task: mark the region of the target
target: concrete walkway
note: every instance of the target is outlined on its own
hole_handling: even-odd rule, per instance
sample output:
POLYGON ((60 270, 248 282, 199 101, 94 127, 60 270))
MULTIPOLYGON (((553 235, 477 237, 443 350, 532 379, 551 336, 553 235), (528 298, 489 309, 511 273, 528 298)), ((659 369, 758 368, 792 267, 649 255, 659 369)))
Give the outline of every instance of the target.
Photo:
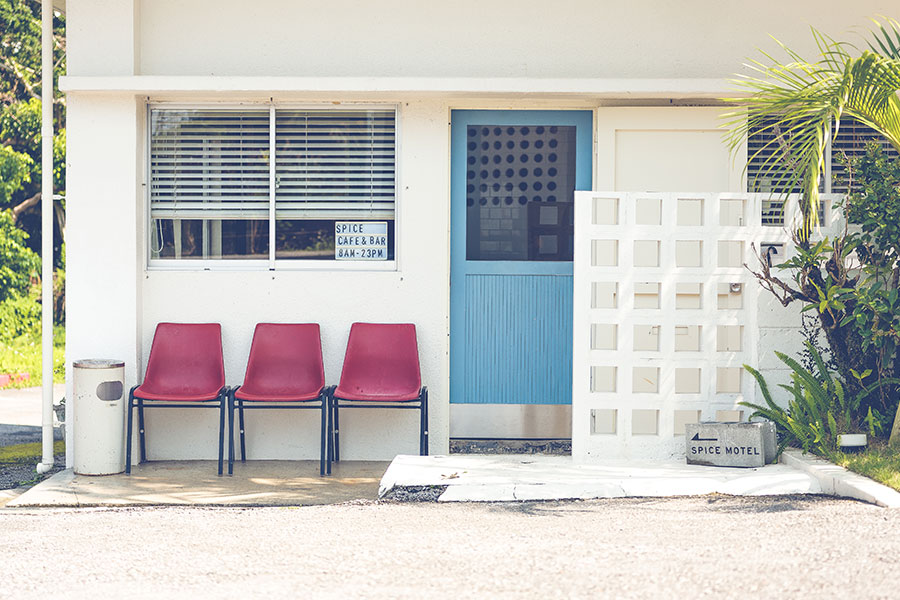
POLYGON ((392 463, 344 461, 334 465, 332 477, 319 477, 317 461, 251 461, 235 464, 235 475, 218 477, 214 461, 164 461, 147 463, 134 467, 132 475, 91 476, 75 475, 71 469, 58 473, 5 504, 9 507, 67 507, 139 505, 296 506, 330 504, 381 498, 451 502, 493 502, 721 495, 754 497, 821 494, 853 498, 886 507, 900 508, 900 492, 798 451, 787 451, 781 464, 745 469, 689 465, 679 461, 657 462, 607 461, 602 464, 575 464, 569 456, 523 455, 495 455, 397 456, 392 463))
POLYGON ((516 455, 458 455, 421 457, 400 455, 390 464, 383 462, 342 462, 334 465, 332 477, 319 477, 316 461, 252 461, 235 465, 235 476, 217 477, 213 461, 173 461, 151 462, 135 467, 132 475, 92 476, 76 475, 70 470, 58 473, 6 504, 10 507, 49 506, 194 505, 238 505, 249 506, 329 504, 357 500, 373 500, 395 490, 438 487, 428 498, 440 497, 440 501, 514 501, 667 496, 698 496, 716 493, 748 496, 822 493, 818 479, 798 469, 782 464, 756 469, 719 468, 687 465, 676 461, 661 463, 609 462, 602 465, 576 465, 566 456, 516 455))
POLYGON ((796 468, 782 464, 749 469, 712 467, 688 465, 683 461, 651 462, 629 461, 606 461, 602 464, 574 464, 571 457, 530 455, 451 455, 447 456, 397 456, 382 479, 379 494, 384 495, 395 489, 414 488, 425 486, 447 486, 439 501, 505 501, 682 496, 696 496, 714 493, 747 496, 823 493, 816 478, 796 468))
POLYGON ((214 461, 174 461, 152 462, 135 467, 132 475, 82 476, 67 470, 56 474, 8 503, 8 507, 44 506, 195 505, 241 505, 248 506, 328 504, 356 500, 373 500, 392 491, 431 488, 428 499, 440 497, 440 501, 510 501, 672 496, 700 496, 714 493, 751 496, 768 495, 817 494, 823 491, 817 478, 799 469, 782 464, 756 469, 719 468, 687 465, 681 462, 651 463, 611 462, 601 465, 575 465, 569 456, 452 455, 448 456, 398 456, 392 463, 344 462, 335 465, 332 477, 319 478, 316 461, 253 461, 235 465, 235 476, 216 477, 214 461))
POLYGON ((331 477, 319 477, 319 461, 252 461, 236 463, 233 476, 217 477, 215 461, 160 461, 146 463, 134 467, 131 475, 88 476, 76 474, 70 469, 59 472, 7 503, 7 507, 60 506, 73 507, 141 505, 295 506, 329 504, 376 498, 379 482, 387 466, 388 462, 342 462, 333 466, 331 477))

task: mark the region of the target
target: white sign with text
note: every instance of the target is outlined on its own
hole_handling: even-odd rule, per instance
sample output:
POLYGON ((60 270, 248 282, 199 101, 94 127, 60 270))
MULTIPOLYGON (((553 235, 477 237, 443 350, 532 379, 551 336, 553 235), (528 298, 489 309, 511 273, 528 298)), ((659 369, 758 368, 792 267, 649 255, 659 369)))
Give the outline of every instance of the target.
POLYGON ((387 237, 387 221, 376 222, 369 221, 365 222, 335 222, 335 260, 387 260, 388 256, 387 237))

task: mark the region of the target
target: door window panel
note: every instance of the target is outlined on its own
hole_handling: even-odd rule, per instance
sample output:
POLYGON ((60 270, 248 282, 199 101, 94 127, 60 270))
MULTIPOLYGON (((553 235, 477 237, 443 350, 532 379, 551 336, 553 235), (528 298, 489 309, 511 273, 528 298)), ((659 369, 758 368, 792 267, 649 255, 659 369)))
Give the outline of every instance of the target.
POLYGON ((524 126, 475 125, 467 127, 466 206, 467 231, 466 260, 515 261, 571 261, 573 253, 573 203, 575 184, 575 154, 576 128, 572 126, 524 126))

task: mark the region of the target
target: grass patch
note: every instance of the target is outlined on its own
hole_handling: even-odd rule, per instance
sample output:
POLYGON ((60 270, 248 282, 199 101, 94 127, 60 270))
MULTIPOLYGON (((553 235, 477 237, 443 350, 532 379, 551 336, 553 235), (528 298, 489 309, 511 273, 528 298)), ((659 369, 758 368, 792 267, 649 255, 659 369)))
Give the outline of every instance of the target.
MULTIPOLYGON (((41 368, 42 360, 41 341, 40 334, 26 334, 7 342, 0 342, 0 374, 9 374, 26 373, 30 374, 30 379, 23 382, 14 382, 5 387, 31 387, 40 386, 42 377, 41 368)), ((54 382, 62 384, 65 380, 65 326, 54 326, 53 342, 54 382)))
POLYGON ((835 463, 848 469, 900 491, 900 448, 894 448, 882 443, 868 445, 868 449, 864 452, 856 454, 837 453, 833 458, 835 463))
MULTIPOLYGON (((38 460, 42 458, 42 445, 39 441, 34 443, 20 444, 0 447, 0 463, 26 463, 38 460)), ((65 442, 61 440, 54 442, 54 455, 65 453, 65 442)))

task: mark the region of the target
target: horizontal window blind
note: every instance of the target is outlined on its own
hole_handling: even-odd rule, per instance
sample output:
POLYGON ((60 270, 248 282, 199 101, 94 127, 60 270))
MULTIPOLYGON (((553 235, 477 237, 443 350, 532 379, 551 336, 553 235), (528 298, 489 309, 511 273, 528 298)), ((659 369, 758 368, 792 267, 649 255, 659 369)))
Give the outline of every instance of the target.
POLYGON ((748 136, 747 192, 783 192, 788 191, 796 193, 800 191, 798 187, 788 190, 784 190, 790 181, 791 174, 786 151, 788 144, 788 138, 786 133, 772 122, 765 122, 750 130, 748 136))
POLYGON ((362 110, 352 111, 330 110, 276 110, 276 139, 275 162, 276 188, 276 219, 394 219, 396 146, 395 133, 395 110, 362 110))
POLYGON ((268 109, 244 109, 236 110, 202 109, 188 110, 152 109, 150 117, 150 199, 151 217, 161 219, 267 219, 269 208, 269 161, 270 145, 268 109))
POLYGON ((853 119, 842 119, 832 142, 832 192, 839 193, 847 193, 850 188, 845 165, 836 159, 843 153, 849 158, 861 156, 865 154, 867 144, 874 141, 878 143, 888 158, 894 160, 900 159, 900 155, 894 147, 882 136, 876 131, 865 125, 853 119))

